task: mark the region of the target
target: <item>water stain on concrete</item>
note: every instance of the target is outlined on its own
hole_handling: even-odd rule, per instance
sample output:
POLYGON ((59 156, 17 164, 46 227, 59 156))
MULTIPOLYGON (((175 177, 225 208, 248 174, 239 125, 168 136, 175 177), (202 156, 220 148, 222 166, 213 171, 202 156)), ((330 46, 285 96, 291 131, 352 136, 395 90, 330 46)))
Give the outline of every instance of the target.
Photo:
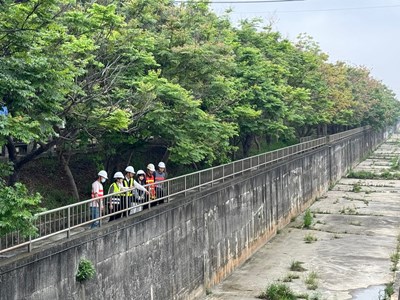
MULTIPOLYGON (((290 273, 296 273, 298 278, 286 283, 296 294, 319 295, 318 299, 337 300, 379 300, 386 283, 393 281, 392 263, 389 257, 396 249, 400 232, 400 181, 398 180, 342 178, 326 195, 314 203, 310 208, 314 215, 313 226, 309 229, 302 228, 303 214, 298 217, 275 236, 248 260, 219 284, 213 287, 204 299, 213 300, 255 299, 271 283, 282 282, 290 273), (317 276, 317 290, 309 290, 305 282, 307 277, 313 271, 317 276), (302 272, 294 272, 290 270, 290 264, 295 261, 305 262, 301 265, 308 270, 302 272), (311 234, 317 239, 311 243, 305 243, 306 234, 311 234)), ((359 164, 354 170, 381 173, 385 170, 390 170, 392 157, 400 157, 400 134, 394 134, 387 142, 382 144, 370 157, 359 164)))

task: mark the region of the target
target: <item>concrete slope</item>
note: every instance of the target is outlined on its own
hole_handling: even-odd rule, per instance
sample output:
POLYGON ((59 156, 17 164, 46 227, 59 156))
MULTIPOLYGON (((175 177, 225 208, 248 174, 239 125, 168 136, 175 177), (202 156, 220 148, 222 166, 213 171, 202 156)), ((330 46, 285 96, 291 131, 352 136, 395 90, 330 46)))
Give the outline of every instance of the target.
MULTIPOLYGON (((294 220, 239 268, 220 284, 212 288, 204 299, 210 300, 219 299, 240 300, 255 299, 269 284, 278 282, 287 284, 298 295, 308 296, 313 299, 361 299, 366 300, 383 299, 385 284, 393 281, 396 275, 391 257, 399 256, 400 212, 400 180, 370 179, 357 179, 343 178, 323 197, 315 202, 310 208, 314 216, 312 225, 310 229, 303 228, 303 214, 294 220), (306 270, 302 272, 291 271, 289 266, 298 261, 306 270), (305 280, 310 279, 310 275, 317 275, 313 286, 306 284, 305 280), (305 243, 308 238, 311 243, 305 243)), ((400 135, 393 135, 387 142, 383 144, 367 159, 358 165, 353 171, 364 171, 376 174, 400 172, 393 167, 400 156, 400 135)), ((392 298, 398 299, 396 294, 392 298)), ((394 288, 398 291, 398 286, 394 288)))

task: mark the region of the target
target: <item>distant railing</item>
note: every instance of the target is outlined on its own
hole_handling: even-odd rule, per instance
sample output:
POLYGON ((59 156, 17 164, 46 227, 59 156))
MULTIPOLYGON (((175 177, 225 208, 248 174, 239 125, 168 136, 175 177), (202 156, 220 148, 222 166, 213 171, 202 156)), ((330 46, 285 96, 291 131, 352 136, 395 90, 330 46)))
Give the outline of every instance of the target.
POLYGON ((167 202, 172 201, 179 196, 184 196, 194 191, 199 191, 225 181, 239 175, 256 170, 286 159, 294 155, 321 147, 330 142, 349 137, 369 129, 369 127, 363 127, 297 144, 276 150, 246 158, 226 164, 173 178, 160 182, 155 183, 162 189, 162 196, 154 200, 146 199, 139 203, 136 202, 128 203, 130 198, 126 196, 127 191, 110 194, 98 198, 90 199, 73 204, 39 213, 35 217, 35 225, 38 229, 38 235, 34 237, 24 238, 17 232, 11 233, 4 236, 0 237, 0 254, 26 246, 29 252, 31 251, 33 244, 43 240, 49 239, 58 240, 64 238, 69 238, 75 228, 85 227, 89 228, 94 222, 98 222, 98 226, 102 226, 108 219, 117 217, 121 214, 128 215, 147 208, 151 209, 154 204, 158 202, 167 202), (95 202, 100 204, 103 208, 100 213, 99 217, 95 219, 91 219, 90 214, 90 205, 95 202), (110 204, 116 196, 122 201, 124 209, 117 211, 112 210, 110 204))

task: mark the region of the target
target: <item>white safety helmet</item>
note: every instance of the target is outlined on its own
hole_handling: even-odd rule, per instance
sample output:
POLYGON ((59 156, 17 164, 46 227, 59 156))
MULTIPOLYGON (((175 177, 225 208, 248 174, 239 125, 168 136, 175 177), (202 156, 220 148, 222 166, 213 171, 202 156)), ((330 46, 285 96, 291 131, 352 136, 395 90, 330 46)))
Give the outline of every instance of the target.
POLYGON ((159 162, 158 165, 159 168, 166 168, 166 166, 164 162, 159 162))
POLYGON ((99 170, 98 176, 100 176, 106 179, 108 179, 108 175, 106 171, 105 170, 101 170, 100 172, 99 170))
POLYGON ((153 172, 155 171, 155 167, 154 164, 151 163, 147 165, 147 169, 148 169, 153 172))
POLYGON ((134 175, 135 171, 134 168, 131 166, 127 166, 129 167, 126 167, 125 171, 131 173, 133 173, 134 175))
POLYGON ((136 174, 139 176, 140 175, 145 175, 145 172, 142 170, 138 170, 136 174))
POLYGON ((122 172, 117 172, 114 174, 114 178, 117 179, 117 178, 124 179, 124 174, 123 176, 122 172))

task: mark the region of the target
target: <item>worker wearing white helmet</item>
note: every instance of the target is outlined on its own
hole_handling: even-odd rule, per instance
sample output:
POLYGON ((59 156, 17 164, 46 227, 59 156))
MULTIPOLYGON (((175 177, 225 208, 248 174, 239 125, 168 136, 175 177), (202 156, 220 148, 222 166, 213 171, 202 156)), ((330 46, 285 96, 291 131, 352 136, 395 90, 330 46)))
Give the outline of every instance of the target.
MULTIPOLYGON (((116 212, 124 209, 126 205, 125 204, 126 200, 125 199, 125 194, 119 193, 119 194, 111 196, 109 200, 108 206, 109 204, 110 213, 114 213, 116 212)), ((112 194, 120 192, 126 190, 123 186, 123 182, 124 176, 121 171, 120 173, 119 171, 114 174, 113 179, 114 177, 114 181, 111 185, 108 191, 108 194, 112 194)), ((122 214, 118 213, 111 216, 110 217, 109 221, 112 221, 121 218, 122 214)))
POLYGON ((146 172, 146 183, 149 193, 149 200, 153 200, 156 199, 156 194, 154 182, 155 182, 155 175, 154 177, 155 168, 154 164, 150 163, 147 165, 146 172))
MULTIPOLYGON (((163 185, 166 185, 162 182, 165 181, 167 177, 166 168, 166 166, 164 162, 159 162, 158 164, 158 168, 154 173, 156 185, 156 194, 158 199, 159 199, 165 196, 166 187, 163 185)), ((162 199, 158 201, 157 200, 156 204, 160 204, 164 203, 164 199, 162 199)))
MULTIPOLYGON (((92 184, 92 186, 91 197, 95 199, 90 203, 90 209, 91 219, 96 219, 100 217, 100 214, 104 209, 103 197, 104 193, 102 182, 103 183, 108 179, 108 175, 106 171, 102 170, 98 172, 98 174, 97 178, 92 184)), ((99 221, 97 220, 91 224, 91 228, 93 228, 99 226, 99 221)))
MULTIPOLYGON (((140 185, 144 186, 146 183, 146 176, 144 171, 142 170, 138 170, 136 174, 136 180, 140 185)), ((148 194, 148 192, 146 188, 145 187, 145 191, 140 190, 138 189, 137 191, 138 197, 136 200, 139 204, 144 203, 146 199, 146 194, 148 194)), ((148 207, 148 205, 144 205, 143 204, 142 209, 147 209, 148 207)))
POLYGON ((137 206, 137 199, 139 198, 138 191, 139 190, 145 193, 147 193, 147 189, 140 184, 134 179, 135 171, 133 167, 132 166, 128 166, 125 170, 126 174, 123 183, 124 187, 128 189, 127 194, 129 207, 136 207, 130 211, 129 214, 132 214, 138 212, 142 210, 142 206, 137 206))

